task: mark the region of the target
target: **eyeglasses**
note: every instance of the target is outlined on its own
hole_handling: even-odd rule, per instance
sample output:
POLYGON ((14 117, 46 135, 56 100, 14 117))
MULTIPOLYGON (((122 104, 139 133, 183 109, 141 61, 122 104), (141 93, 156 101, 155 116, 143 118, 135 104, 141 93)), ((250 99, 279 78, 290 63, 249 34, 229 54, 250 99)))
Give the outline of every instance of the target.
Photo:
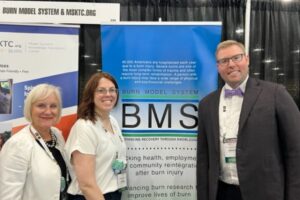
POLYGON ((245 54, 239 54, 235 55, 229 58, 223 58, 219 60, 217 60, 217 63, 222 66, 227 66, 229 63, 231 59, 233 61, 231 62, 238 63, 239 63, 242 59, 244 55, 245 54))
POLYGON ((95 92, 99 94, 103 95, 108 93, 112 95, 113 94, 117 94, 118 92, 119 91, 115 88, 107 88, 109 89, 105 88, 97 88, 95 92))

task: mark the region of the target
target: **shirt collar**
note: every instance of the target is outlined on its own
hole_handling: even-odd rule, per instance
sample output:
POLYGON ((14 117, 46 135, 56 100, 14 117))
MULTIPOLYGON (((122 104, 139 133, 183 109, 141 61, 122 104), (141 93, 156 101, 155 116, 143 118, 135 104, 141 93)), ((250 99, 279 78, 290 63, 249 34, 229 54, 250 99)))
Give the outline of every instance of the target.
MULTIPOLYGON (((246 89, 246 84, 248 80, 249 76, 248 74, 247 77, 245 79, 237 88, 239 87, 242 91, 244 94, 246 89)), ((234 89, 226 83, 223 88, 228 89, 234 89)))

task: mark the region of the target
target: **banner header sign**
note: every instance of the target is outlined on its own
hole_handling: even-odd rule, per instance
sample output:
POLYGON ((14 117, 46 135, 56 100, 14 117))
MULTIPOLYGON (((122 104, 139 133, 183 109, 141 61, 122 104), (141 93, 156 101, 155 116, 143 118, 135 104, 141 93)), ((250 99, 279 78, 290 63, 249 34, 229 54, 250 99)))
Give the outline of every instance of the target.
POLYGON ((103 22, 114 22, 119 21, 120 17, 120 4, 116 3, 92 3, 58 2, 21 1, 20 1, 0 1, 0 22, 11 23, 59 23, 82 24, 99 24, 103 22))

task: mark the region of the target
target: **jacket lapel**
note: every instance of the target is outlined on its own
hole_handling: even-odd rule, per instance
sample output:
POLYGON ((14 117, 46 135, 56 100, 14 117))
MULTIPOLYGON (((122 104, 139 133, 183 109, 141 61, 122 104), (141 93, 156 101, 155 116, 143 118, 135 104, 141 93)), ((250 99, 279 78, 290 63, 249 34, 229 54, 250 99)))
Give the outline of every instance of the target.
POLYGON ((219 89, 215 94, 215 95, 212 102, 213 111, 212 112, 212 117, 213 121, 212 119, 214 137, 215 144, 216 150, 216 152, 220 152, 220 141, 219 137, 220 135, 219 118, 219 107, 220 97, 221 89, 219 89))
POLYGON ((249 78, 246 86, 246 90, 244 96, 244 98, 241 111, 239 123, 239 134, 245 124, 250 113, 262 89, 259 84, 259 83, 256 79, 250 78, 249 78))

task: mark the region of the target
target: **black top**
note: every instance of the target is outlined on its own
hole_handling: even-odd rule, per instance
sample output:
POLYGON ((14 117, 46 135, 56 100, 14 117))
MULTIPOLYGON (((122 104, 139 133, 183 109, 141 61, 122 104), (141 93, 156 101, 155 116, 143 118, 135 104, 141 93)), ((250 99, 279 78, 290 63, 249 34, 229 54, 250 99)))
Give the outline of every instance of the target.
MULTIPOLYGON (((61 174, 67 181, 67 168, 64 160, 60 152, 57 148, 53 147, 48 147, 50 151, 55 159, 61 170, 61 174)), ((47 143, 51 144, 51 141, 47 142, 47 143)))
MULTIPOLYGON (((48 148, 52 154, 54 158, 59 166, 61 171, 61 175, 65 178, 66 182, 66 186, 64 190, 65 191, 60 192, 60 200, 62 200, 66 199, 67 192, 66 192, 70 181, 70 177, 67 172, 67 167, 65 162, 60 151, 54 146, 55 147, 49 147, 48 145, 48 148), (67 178, 68 175, 68 180, 67 178)), ((36 140, 39 145, 44 149, 44 148, 38 140, 36 140)), ((50 145, 52 144, 52 141, 47 141, 46 143, 50 145)))

